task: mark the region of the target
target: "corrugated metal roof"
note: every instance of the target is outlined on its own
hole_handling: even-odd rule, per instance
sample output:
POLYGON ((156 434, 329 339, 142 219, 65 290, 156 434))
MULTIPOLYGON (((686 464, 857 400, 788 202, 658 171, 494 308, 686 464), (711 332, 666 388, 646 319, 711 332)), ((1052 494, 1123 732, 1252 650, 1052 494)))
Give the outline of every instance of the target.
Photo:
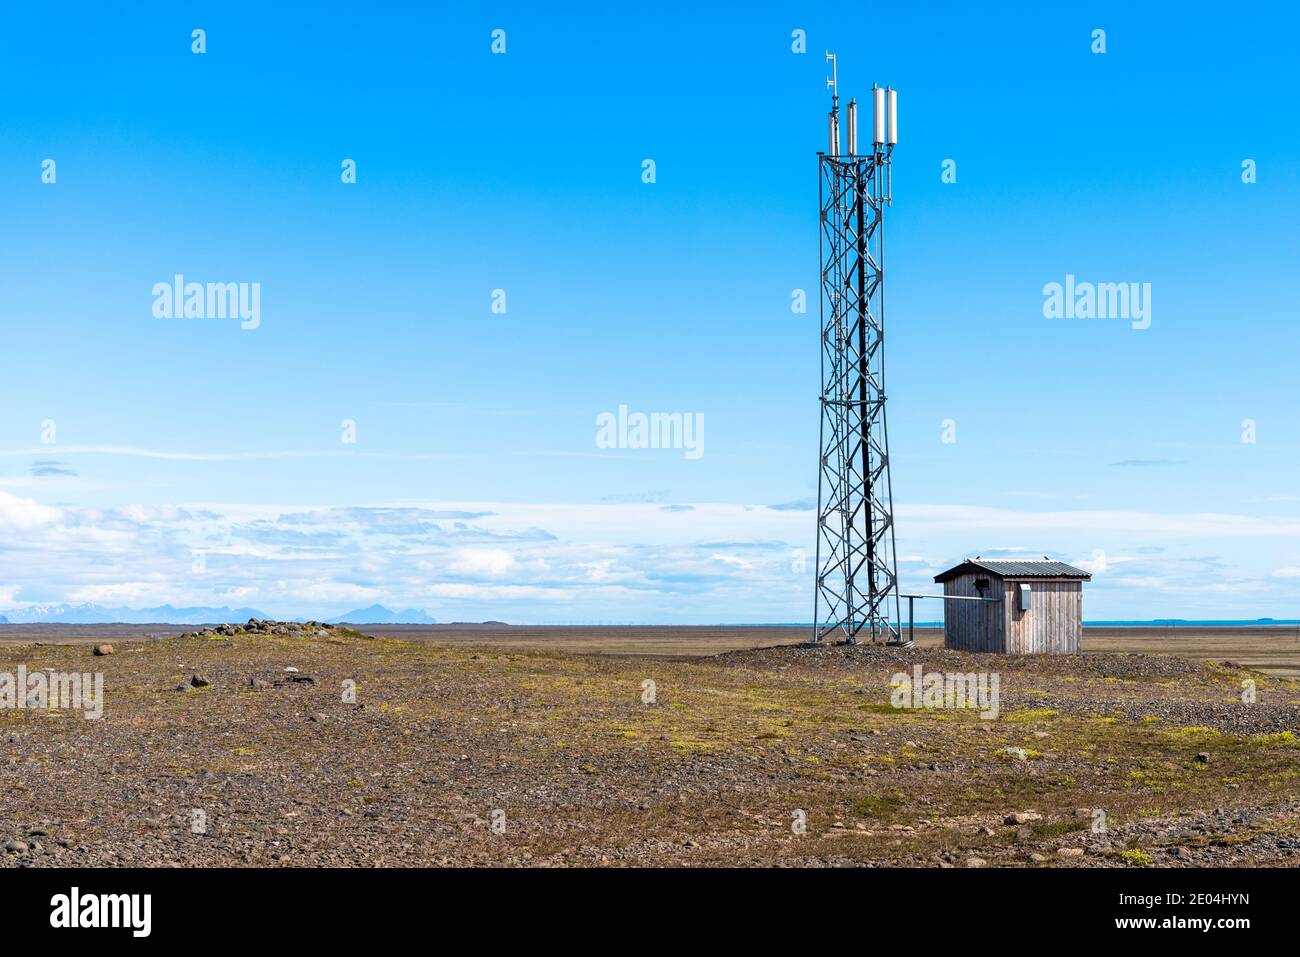
POLYGON ((1084 580, 1091 580, 1090 573, 1065 563, 1051 560, 1023 560, 1019 561, 987 560, 977 558, 966 560, 960 564, 936 576, 934 580, 940 583, 974 570, 983 570, 1004 578, 1062 578, 1084 580))

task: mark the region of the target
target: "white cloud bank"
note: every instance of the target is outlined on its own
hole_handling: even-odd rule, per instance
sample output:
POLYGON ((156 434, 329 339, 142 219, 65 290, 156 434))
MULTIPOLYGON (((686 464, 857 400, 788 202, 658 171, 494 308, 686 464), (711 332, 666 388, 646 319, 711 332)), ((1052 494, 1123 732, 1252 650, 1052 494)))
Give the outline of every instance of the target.
MULTIPOLYGON (((132 606, 244 605, 278 616, 328 616, 362 604, 423 608, 442 621, 494 618, 520 622, 647 622, 684 623, 806 621, 811 618, 814 516, 810 510, 727 504, 613 504, 587 505, 462 502, 405 502, 332 508, 217 504, 83 508, 48 505, 0 491, 0 611, 67 601, 132 606)), ((1050 556, 1085 566, 1096 575, 1084 602, 1088 618, 1295 617, 1300 611, 1295 580, 1300 563, 1300 520, 1290 518, 1111 511, 1024 512, 981 507, 900 504, 897 510, 903 590, 935 593, 932 574, 967 555, 1050 556)), ((918 606, 918 615, 936 616, 936 606, 918 606)))

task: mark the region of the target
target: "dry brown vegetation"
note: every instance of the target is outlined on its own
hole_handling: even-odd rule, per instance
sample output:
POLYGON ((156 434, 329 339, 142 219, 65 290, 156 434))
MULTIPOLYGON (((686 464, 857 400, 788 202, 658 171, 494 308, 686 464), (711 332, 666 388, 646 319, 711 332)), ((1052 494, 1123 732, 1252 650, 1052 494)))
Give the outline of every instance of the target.
POLYGON ((341 628, 282 634, 207 635, 154 641, 113 640, 116 654, 96 659, 80 644, 0 647, 0 670, 103 671, 107 698, 102 720, 21 710, 0 711, 6 759, 0 770, 0 839, 29 845, 0 855, 10 864, 576 865, 913 864, 1092 865, 1293 863, 1300 848, 1300 743, 1292 733, 1300 710, 1300 687, 1288 680, 1191 658, 1105 655, 1036 659, 965 655, 929 648, 904 651, 781 648, 704 658, 586 655, 479 644, 368 638, 341 628), (931 670, 998 670, 1003 714, 988 722, 971 711, 893 709, 889 677, 916 662, 931 670), (1239 703, 1242 678, 1257 682, 1258 704, 1239 703), (212 684, 179 692, 177 685, 197 672, 212 684), (195 808, 206 815, 206 834, 190 832, 195 808), (356 704, 343 702, 342 682, 357 682, 356 704), (1106 813, 1106 833, 1093 833, 1094 809, 1106 813), (656 703, 642 702, 645 680, 655 682, 656 703), (806 832, 794 833, 795 811, 804 811, 806 832), (287 666, 314 681, 285 681, 287 666))

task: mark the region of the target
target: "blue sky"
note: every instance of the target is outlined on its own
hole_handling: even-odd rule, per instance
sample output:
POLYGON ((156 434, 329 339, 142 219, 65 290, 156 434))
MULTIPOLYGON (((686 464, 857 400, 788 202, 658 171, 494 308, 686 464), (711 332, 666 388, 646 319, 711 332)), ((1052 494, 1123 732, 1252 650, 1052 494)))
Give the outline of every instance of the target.
POLYGON ((887 83, 899 89, 900 129, 888 239, 889 390, 900 569, 908 591, 965 554, 1046 554, 1091 566, 1087 618, 1296 616, 1300 608, 1300 378, 1295 375, 1300 141, 1295 119, 1294 10, 1280 5, 1227 19, 1193 3, 1177 17, 1127 4, 939 4, 872 11, 800 4, 593 6, 316 4, 293 11, 231 3, 5 8, 0 36, 0 274, 5 342, 0 372, 0 613, 51 603, 252 605, 274 615, 329 614, 374 601, 449 618, 530 621, 738 622, 810 619, 811 577, 817 443, 817 316, 791 314, 791 290, 817 287, 817 164, 825 126, 824 49, 837 51, 844 97, 887 83), (1151 283, 1151 324, 1043 317, 1043 287, 1070 274, 1087 281, 1151 283), (194 281, 260 283, 260 323, 154 318, 152 286, 179 273, 194 281), (595 417, 620 407, 703 415, 705 454, 597 447, 595 417), (356 160, 357 183, 340 182, 342 160, 356 160), (207 53, 191 53, 193 29, 206 30, 207 53), (506 30, 506 54, 491 53, 492 30, 506 30), (941 442, 942 420, 956 420, 957 442, 941 442), (506 291, 506 315, 490 311, 494 289, 506 291), (807 54, 791 51, 793 30, 806 30, 807 54), (57 182, 42 183, 42 160, 56 160, 57 182), (1242 183, 1243 160, 1255 160, 1259 181, 1242 183), (642 183, 642 160, 656 161, 656 183, 642 183), (1096 28, 1106 30, 1106 53, 1090 52, 1096 28), (341 442, 343 420, 356 422, 356 444, 341 442))

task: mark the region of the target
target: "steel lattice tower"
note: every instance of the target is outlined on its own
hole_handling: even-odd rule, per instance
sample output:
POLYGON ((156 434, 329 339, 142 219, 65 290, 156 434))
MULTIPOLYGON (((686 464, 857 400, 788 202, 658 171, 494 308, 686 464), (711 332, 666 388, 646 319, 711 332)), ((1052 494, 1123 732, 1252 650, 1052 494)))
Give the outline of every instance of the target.
POLYGON ((856 102, 848 104, 848 153, 840 154, 837 79, 827 79, 833 94, 828 153, 820 153, 820 311, 822 336, 821 417, 814 642, 839 635, 844 641, 900 642, 900 620, 884 375, 884 213, 891 201, 890 164, 896 133, 894 91, 873 88, 874 142, 864 156, 857 153, 856 102))

